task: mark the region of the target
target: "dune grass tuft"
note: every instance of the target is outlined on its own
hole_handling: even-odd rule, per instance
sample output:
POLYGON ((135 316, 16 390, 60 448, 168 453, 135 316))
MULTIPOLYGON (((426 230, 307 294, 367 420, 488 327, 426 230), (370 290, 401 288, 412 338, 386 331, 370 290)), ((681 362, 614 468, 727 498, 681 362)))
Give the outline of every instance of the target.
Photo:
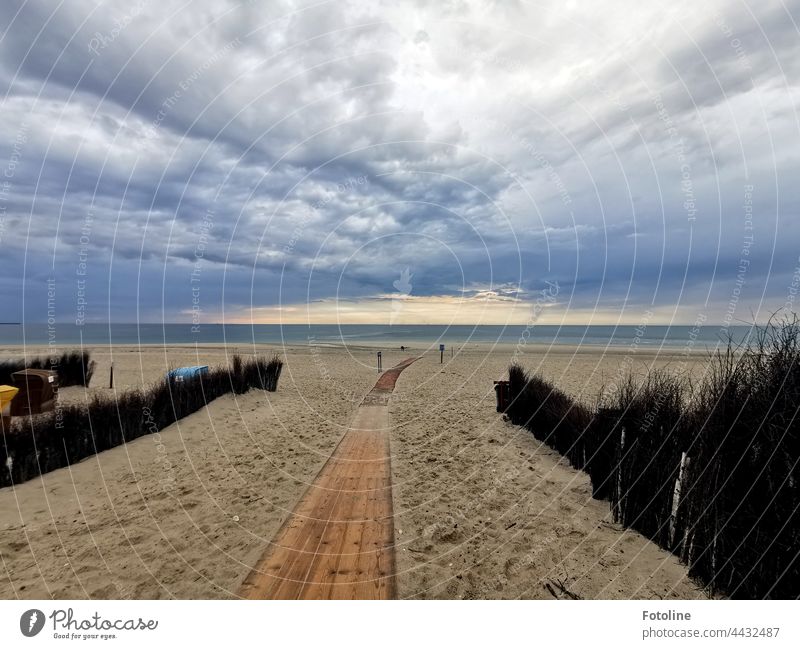
POLYGON ((0 361, 0 384, 6 384, 13 385, 12 373, 26 369, 39 369, 57 371, 59 387, 80 386, 88 386, 90 382, 96 366, 88 351, 70 351, 54 357, 37 357, 30 359, 20 359, 0 361))
POLYGON ((4 435, 0 447, 0 487, 18 484, 44 473, 70 465, 92 455, 133 440, 147 434, 152 434, 199 410, 218 397, 231 392, 240 394, 252 388, 275 392, 282 368, 282 361, 276 356, 270 359, 258 357, 247 360, 235 355, 231 366, 211 369, 207 374, 187 379, 164 378, 144 390, 130 390, 115 396, 95 396, 89 403, 58 406, 55 412, 35 416, 15 418, 12 430, 4 435))
POLYGON ((800 594, 800 356, 800 329, 796 316, 759 329, 755 341, 738 348, 732 345, 712 356, 710 373, 698 386, 667 370, 654 370, 638 381, 630 375, 610 393, 602 395, 593 409, 582 406, 539 376, 531 376, 517 364, 509 368, 511 406, 506 410, 512 421, 527 428, 591 476, 594 497, 609 500, 616 521, 645 535, 686 562, 691 574, 707 585, 711 591, 742 598, 797 598, 800 594))

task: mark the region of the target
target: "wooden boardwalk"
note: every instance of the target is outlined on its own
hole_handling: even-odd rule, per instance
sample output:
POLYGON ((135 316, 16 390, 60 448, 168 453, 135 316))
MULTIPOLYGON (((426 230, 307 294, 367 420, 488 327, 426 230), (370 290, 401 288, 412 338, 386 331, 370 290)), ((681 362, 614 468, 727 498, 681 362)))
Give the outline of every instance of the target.
POLYGON ((389 447, 388 398, 401 371, 417 359, 410 358, 383 373, 374 387, 359 407, 351 425, 324 466, 278 533, 268 549, 242 584, 239 596, 250 599, 392 599, 395 595, 395 572, 391 469, 389 447))

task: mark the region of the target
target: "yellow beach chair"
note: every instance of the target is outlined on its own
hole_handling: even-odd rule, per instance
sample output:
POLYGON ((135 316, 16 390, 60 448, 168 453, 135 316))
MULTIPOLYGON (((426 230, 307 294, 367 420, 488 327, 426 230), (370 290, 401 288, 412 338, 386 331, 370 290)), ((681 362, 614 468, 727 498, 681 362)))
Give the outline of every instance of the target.
POLYGON ((11 417, 10 416, 10 404, 19 391, 19 389, 15 387, 6 385, 0 385, 0 433, 7 432, 10 428, 11 417))

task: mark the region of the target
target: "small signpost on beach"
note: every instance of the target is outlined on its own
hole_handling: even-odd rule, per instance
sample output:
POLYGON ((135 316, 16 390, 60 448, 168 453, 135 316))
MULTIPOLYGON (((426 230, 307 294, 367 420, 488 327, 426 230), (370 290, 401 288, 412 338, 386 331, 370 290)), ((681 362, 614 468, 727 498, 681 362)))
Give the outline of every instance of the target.
POLYGON ((445 344, 441 344, 439 345, 440 357, 440 364, 444 363, 443 362, 443 356, 445 348, 445 344))
POLYGON ((377 371, 380 373, 382 370, 382 352, 378 350, 377 355, 377 371))

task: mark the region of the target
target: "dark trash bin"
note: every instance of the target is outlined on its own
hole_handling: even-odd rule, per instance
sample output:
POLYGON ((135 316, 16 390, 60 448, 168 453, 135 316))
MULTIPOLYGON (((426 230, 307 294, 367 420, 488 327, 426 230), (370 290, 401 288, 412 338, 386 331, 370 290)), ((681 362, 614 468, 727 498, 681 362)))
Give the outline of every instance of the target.
POLYGON ((52 371, 33 369, 27 369, 12 373, 12 379, 19 392, 11 403, 11 416, 23 416, 43 413, 53 411, 55 407, 55 389, 57 385, 57 373, 52 371))
POLYGON ((507 410, 509 403, 509 393, 510 389, 509 385, 509 381, 505 380, 503 381, 494 381, 494 388, 496 392, 497 402, 497 406, 496 408, 497 412, 504 412, 507 410))

